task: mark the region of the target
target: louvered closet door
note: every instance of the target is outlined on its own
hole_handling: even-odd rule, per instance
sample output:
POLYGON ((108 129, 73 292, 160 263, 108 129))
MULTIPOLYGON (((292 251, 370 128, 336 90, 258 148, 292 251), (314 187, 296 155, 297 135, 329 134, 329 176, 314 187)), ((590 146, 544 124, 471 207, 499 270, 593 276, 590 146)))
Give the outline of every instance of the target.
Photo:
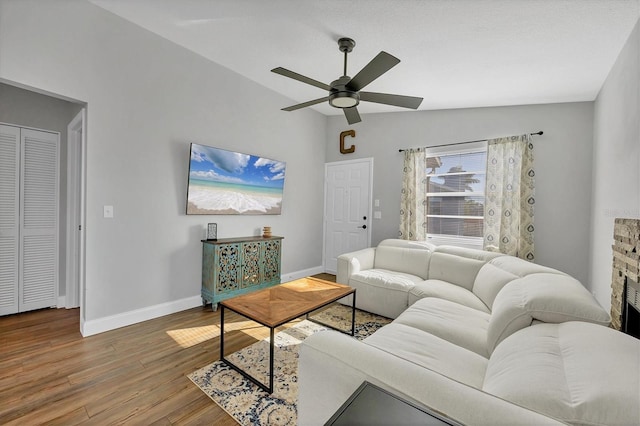
POLYGON ((19 192, 20 136, 20 129, 16 127, 0 125, 0 315, 4 315, 18 312, 19 278, 18 250, 19 246, 19 192))
POLYGON ((20 259, 19 311, 24 311, 57 305, 58 270, 58 134, 25 129, 21 129, 21 172, 20 259))

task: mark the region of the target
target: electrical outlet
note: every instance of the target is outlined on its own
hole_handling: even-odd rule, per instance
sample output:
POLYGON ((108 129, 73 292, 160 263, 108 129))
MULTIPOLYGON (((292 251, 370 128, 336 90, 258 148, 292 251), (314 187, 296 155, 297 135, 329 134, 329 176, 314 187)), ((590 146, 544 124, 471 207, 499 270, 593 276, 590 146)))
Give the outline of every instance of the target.
POLYGON ((381 211, 374 211, 373 218, 376 219, 381 219, 381 211))
POLYGON ((114 217, 114 213, 113 206, 107 205, 106 204, 103 208, 103 214, 104 218, 112 218, 114 217))

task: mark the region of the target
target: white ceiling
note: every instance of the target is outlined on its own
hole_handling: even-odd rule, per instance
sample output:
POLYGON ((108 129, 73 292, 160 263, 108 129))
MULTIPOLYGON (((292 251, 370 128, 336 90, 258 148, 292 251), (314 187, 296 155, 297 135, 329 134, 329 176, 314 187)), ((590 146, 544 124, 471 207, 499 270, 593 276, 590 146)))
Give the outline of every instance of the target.
MULTIPOLYGON (((269 72, 272 68, 280 66, 328 84, 343 74, 343 54, 338 50, 337 38, 350 37, 356 41, 356 47, 349 57, 348 74, 353 76, 382 49, 401 59, 401 63, 366 87, 367 91, 390 93, 423 97, 422 110, 582 101, 593 101, 639 17, 639 0, 286 0, 90 0, 95 4, 292 99, 282 107, 326 96, 324 90, 269 72)), ((405 109, 364 102, 358 108, 361 113, 401 111, 405 109)), ((327 115, 342 114, 339 110, 324 104, 312 107, 327 115)))

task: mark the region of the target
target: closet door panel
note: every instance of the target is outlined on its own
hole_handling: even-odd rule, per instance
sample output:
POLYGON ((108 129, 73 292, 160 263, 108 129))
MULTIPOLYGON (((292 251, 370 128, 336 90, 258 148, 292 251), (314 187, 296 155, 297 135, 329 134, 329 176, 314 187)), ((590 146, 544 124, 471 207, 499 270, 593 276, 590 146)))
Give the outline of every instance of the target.
POLYGON ((19 226, 19 181, 20 175, 19 171, 20 157, 20 129, 12 126, 0 125, 0 315, 4 315, 18 312, 19 276, 18 250, 19 246, 18 234, 19 226))
POLYGON ((21 226, 20 263, 21 283, 19 287, 20 299, 20 311, 24 311, 57 305, 58 273, 58 237, 57 233, 58 215, 58 134, 26 129, 22 129, 21 134, 22 151, 21 184, 22 191, 21 208, 21 226))

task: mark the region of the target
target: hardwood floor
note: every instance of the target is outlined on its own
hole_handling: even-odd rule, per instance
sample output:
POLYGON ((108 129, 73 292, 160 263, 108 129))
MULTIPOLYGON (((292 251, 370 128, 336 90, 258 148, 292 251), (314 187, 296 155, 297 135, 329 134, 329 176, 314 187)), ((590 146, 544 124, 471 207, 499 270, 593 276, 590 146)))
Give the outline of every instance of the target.
MULTIPOLYGON (((179 424, 236 425, 235 421, 188 379, 186 375, 219 359, 219 311, 214 312, 209 307, 192 309, 86 338, 79 333, 79 310, 48 309, 0 317, 0 425, 28 425, 45 423, 53 425, 96 424, 155 424, 160 425, 179 424)), ((230 312, 225 317, 225 353, 231 353, 269 336, 268 329, 230 312)), ((322 274, 317 277, 335 281, 335 276, 322 274)))

